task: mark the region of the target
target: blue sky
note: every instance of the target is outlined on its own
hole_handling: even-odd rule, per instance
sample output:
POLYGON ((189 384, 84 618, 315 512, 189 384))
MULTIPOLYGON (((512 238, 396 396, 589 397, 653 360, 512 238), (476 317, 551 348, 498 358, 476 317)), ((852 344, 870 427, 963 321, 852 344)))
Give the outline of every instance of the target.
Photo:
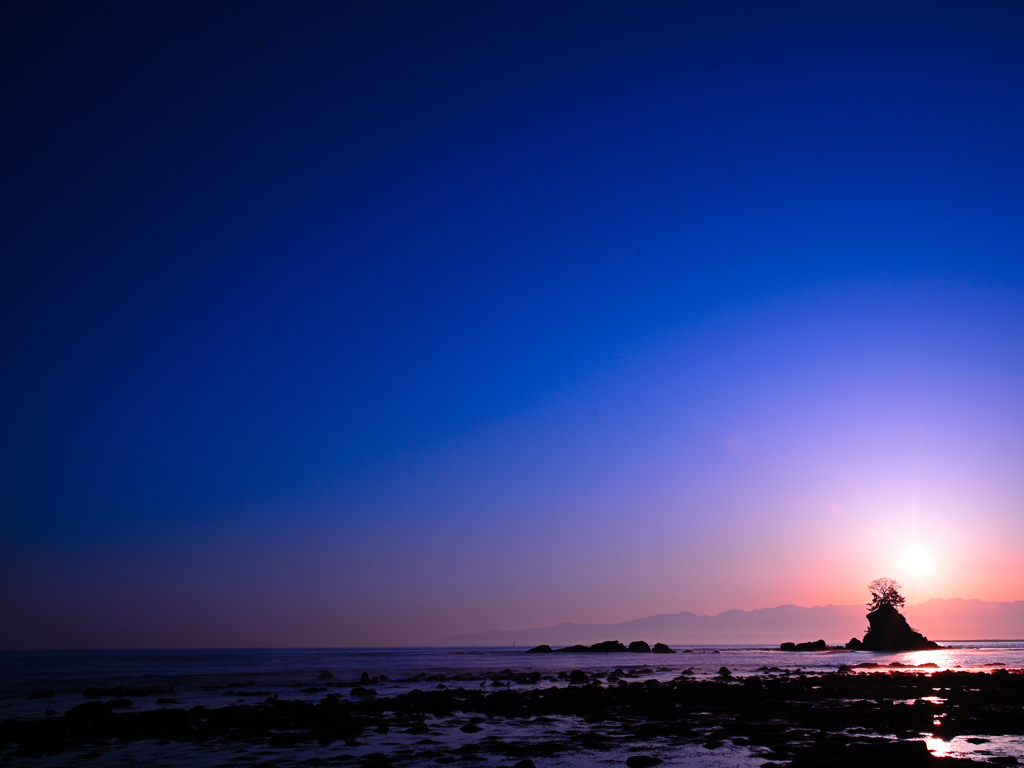
POLYGON ((1020 8, 1016 3, 908 3, 541 4, 247 4, 5 8, 1 51, 10 118, 2 128, 4 376, 1 568, 5 647, 412 644, 462 632, 576 621, 618 621, 659 612, 860 601, 874 576, 900 577, 912 602, 935 597, 1020 598, 1024 575, 1011 552, 1021 542, 1022 222, 1024 106, 1020 8), (926 548, 935 566, 928 575, 899 573, 901 547, 926 548))

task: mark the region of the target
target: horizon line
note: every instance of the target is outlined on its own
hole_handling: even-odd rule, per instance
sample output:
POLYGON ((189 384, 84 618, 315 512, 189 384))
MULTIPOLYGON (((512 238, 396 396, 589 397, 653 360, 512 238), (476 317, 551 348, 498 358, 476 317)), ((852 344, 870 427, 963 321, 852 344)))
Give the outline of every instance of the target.
MULTIPOLYGON (((294 646, 172 647, 116 648, 93 647, 87 648, 24 648, 0 649, 0 654, 9 653, 70 653, 119 652, 123 653, 168 651, 181 652, 240 651, 244 652, 261 651, 326 651, 429 650, 433 651, 459 649, 521 649, 529 646, 505 645, 454 645, 450 646, 434 645, 384 645, 380 646, 294 646)), ((778 650, 778 643, 664 643, 670 648, 711 648, 766 647, 770 650, 778 650)), ((934 642, 945 643, 965 643, 1024 642, 1024 637, 1016 638, 938 639, 934 642)), ((886 651, 872 651, 861 649, 829 648, 828 651, 856 652, 886 654, 893 653, 886 651)), ((613 656, 628 652, 609 652, 613 656)), ((645 656, 650 655, 643 652, 633 652, 645 656)))

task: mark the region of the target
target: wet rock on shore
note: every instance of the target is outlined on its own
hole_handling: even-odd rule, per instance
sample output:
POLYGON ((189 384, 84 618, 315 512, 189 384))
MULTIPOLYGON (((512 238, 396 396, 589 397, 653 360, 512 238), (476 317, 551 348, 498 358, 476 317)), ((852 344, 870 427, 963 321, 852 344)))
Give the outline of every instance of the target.
POLYGON ((504 764, 589 750, 627 749, 638 742, 666 745, 692 743, 711 750, 729 742, 749 748, 763 759, 794 766, 901 765, 942 766, 958 764, 921 753, 920 746, 894 747, 885 745, 919 742, 926 735, 948 740, 959 734, 979 738, 995 735, 1024 735, 1020 704, 1024 699, 1024 675, 1001 670, 991 673, 914 671, 736 676, 696 679, 682 675, 669 682, 616 680, 613 685, 579 674, 575 685, 515 689, 482 687, 415 690, 392 696, 349 696, 332 693, 315 702, 269 697, 262 703, 225 706, 121 711, 107 702, 90 700, 60 715, 31 721, 10 719, 0 724, 0 752, 9 756, 56 755, 67 749, 109 741, 158 740, 196 744, 225 741, 270 746, 356 744, 367 735, 414 728, 447 733, 450 739, 472 739, 491 722, 527 723, 572 716, 587 726, 536 741, 476 740, 455 746, 430 739, 415 751, 387 758, 393 766, 451 761, 473 753, 493 754, 504 764), (876 755, 869 762, 851 763, 852 756, 876 755))

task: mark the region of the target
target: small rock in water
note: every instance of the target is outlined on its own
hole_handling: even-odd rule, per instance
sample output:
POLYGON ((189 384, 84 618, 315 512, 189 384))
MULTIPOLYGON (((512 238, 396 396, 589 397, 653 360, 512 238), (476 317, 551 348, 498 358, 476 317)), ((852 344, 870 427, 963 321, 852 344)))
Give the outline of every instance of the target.
POLYGON ((634 641, 629 643, 628 650, 630 652, 636 652, 647 653, 651 652, 651 647, 644 641, 634 641))
POLYGON ((64 717, 70 722, 92 722, 105 719, 109 716, 109 710, 102 702, 96 701, 92 701, 73 707, 65 713, 64 717))
POLYGON ((536 767, 532 760, 528 759, 523 759, 515 764, 513 768, 536 768, 536 767))
POLYGON ((590 681, 587 674, 580 670, 573 670, 569 676, 569 682, 572 684, 585 684, 590 681))
POLYGON ((528 649, 525 653, 552 653, 553 651, 550 646, 545 644, 546 645, 541 645, 528 649))
POLYGON ((319 673, 316 679, 319 681, 330 680, 334 680, 335 676, 331 672, 324 670, 319 673))
POLYGON ((718 675, 722 677, 731 677, 732 673, 727 667, 723 666, 718 670, 718 675))
POLYGON ((663 643, 656 643, 652 650, 653 653, 662 654, 675 654, 676 652, 663 643))
POLYGON ((630 757, 626 761, 626 765, 630 768, 650 768, 663 762, 661 759, 652 756, 642 755, 635 755, 630 757))

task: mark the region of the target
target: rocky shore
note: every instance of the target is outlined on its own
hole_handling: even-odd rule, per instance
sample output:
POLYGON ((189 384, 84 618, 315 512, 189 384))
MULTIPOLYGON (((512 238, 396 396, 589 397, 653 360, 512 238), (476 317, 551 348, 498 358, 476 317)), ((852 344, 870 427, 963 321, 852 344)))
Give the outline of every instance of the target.
POLYGON ((966 734, 979 743, 998 735, 1024 735, 1024 674, 1002 670, 992 673, 907 669, 851 674, 848 669, 813 676, 780 670, 736 679, 724 667, 715 679, 695 679, 684 674, 668 682, 568 671, 558 675, 562 684, 511 674, 504 679, 447 681, 455 687, 427 688, 389 697, 376 695, 371 677, 354 684, 342 682, 316 702, 270 697, 258 703, 186 710, 172 706, 134 713, 125 699, 89 700, 60 715, 34 720, 10 719, 0 725, 0 763, 86 749, 96 758, 110 742, 148 741, 168 745, 233 743, 295 749, 305 746, 333 747, 329 757, 306 759, 308 765, 405 766, 489 758, 501 765, 542 768, 546 759, 572 754, 618 752, 628 766, 655 765, 659 759, 643 753, 688 745, 711 751, 741 746, 768 763, 801 766, 895 765, 932 766, 968 764, 972 761, 932 757, 921 740, 925 736, 947 739, 966 734), (368 754, 352 754, 367 739, 390 731, 416 738, 406 747, 368 754), (558 729, 557 722, 568 717, 576 726, 558 729))

